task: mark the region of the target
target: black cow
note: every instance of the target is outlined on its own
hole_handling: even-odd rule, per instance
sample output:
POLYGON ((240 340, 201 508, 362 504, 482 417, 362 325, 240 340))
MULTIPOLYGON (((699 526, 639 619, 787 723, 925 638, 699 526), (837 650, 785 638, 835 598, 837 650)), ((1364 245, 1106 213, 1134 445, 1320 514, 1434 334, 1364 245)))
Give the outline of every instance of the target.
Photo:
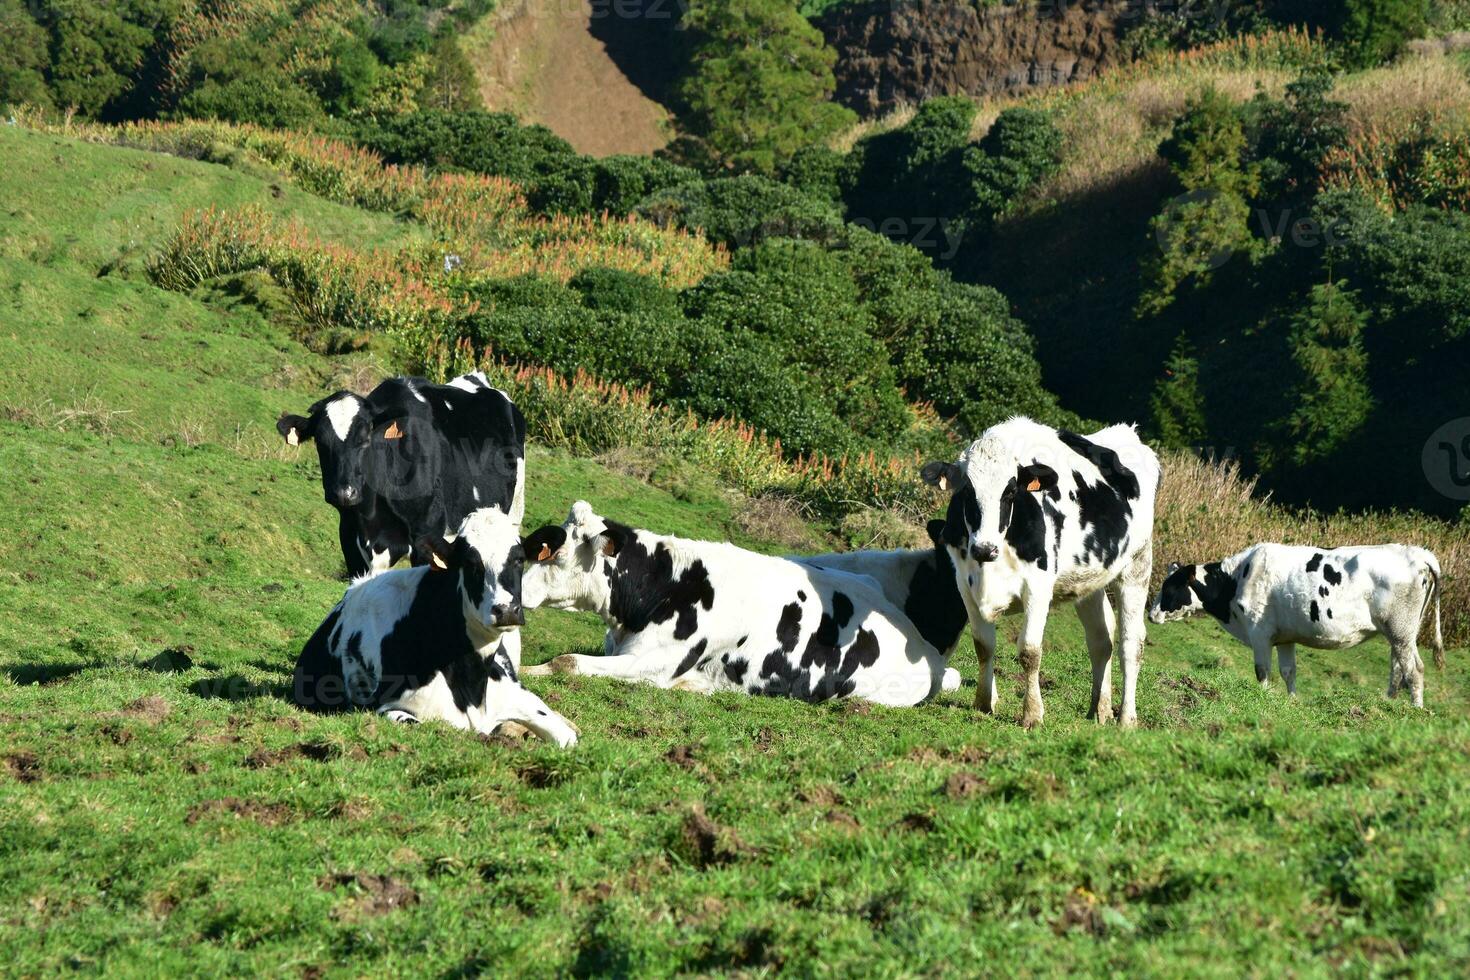
POLYGON ((276 428, 291 446, 312 438, 318 449, 325 499, 339 511, 339 538, 348 571, 353 577, 387 568, 408 554, 414 566, 426 563, 430 556, 415 544, 432 536, 451 534, 471 511, 484 506, 499 506, 519 526, 524 510, 524 417, 512 402, 477 371, 440 386, 412 376, 386 379, 365 397, 341 390, 311 405, 306 416, 282 415, 276 428))

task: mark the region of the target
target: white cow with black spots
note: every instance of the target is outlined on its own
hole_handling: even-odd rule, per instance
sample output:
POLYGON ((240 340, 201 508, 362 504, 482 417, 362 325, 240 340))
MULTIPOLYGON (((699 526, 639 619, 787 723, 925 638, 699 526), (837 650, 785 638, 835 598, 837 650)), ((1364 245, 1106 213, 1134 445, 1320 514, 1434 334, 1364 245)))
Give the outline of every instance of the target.
POLYGON ((1015 417, 985 431, 954 463, 932 462, 921 471, 924 482, 952 491, 944 532, 982 667, 976 704, 982 712, 993 713, 997 698, 994 669, 997 618, 1016 608, 1024 617, 1018 648, 1027 683, 1022 722, 1028 729, 1043 721, 1039 671, 1045 625, 1053 601, 1073 601, 1085 630, 1092 666, 1093 689, 1090 716, 1101 722, 1112 717, 1111 662, 1114 646, 1114 617, 1108 593, 1116 594, 1119 605, 1118 651, 1123 671, 1123 702, 1118 722, 1126 728, 1136 725, 1135 695, 1138 664, 1144 637, 1152 554, 1153 509, 1161 472, 1157 458, 1130 426, 1112 426, 1086 437, 1015 417))
POLYGON ((1437 666, 1445 664, 1439 604, 1441 571, 1437 557, 1423 548, 1393 544, 1326 549, 1263 543, 1216 562, 1172 566, 1150 611, 1152 622, 1162 623, 1205 612, 1217 619, 1229 634, 1253 649, 1256 677, 1263 687, 1269 683, 1272 649, 1276 649, 1279 671, 1289 693, 1295 695, 1296 645, 1319 649, 1345 649, 1382 634, 1392 647, 1387 694, 1392 697, 1407 684, 1415 707, 1423 707, 1423 663, 1418 654, 1418 635, 1430 602, 1435 604, 1434 649, 1437 666))
POLYGON ((373 573, 355 581, 301 650, 293 678, 293 701, 305 709, 323 713, 370 707, 391 720, 409 723, 434 720, 487 735, 504 722, 516 722, 563 748, 576 743, 576 728, 518 682, 518 628, 523 622, 521 592, 522 546, 514 520, 498 507, 477 509, 465 519, 452 543, 437 535, 419 543, 430 557, 426 566, 373 573))
POLYGON ((596 612, 608 626, 610 656, 564 655, 525 674, 578 673, 702 692, 728 691, 790 697, 815 703, 836 697, 856 697, 887 705, 914 705, 941 691, 947 659, 883 593, 873 579, 747 551, 726 543, 687 540, 635 529, 595 514, 587 502, 578 501, 564 524, 542 527, 523 540, 529 563, 523 578, 523 599, 527 608, 545 607, 596 612))

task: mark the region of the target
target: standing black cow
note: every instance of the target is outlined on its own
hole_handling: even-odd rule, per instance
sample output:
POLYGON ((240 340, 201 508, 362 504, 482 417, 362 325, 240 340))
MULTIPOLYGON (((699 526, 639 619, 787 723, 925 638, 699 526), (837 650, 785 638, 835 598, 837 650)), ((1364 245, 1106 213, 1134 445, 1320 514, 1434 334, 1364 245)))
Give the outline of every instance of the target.
POLYGON ((417 542, 454 533, 469 514, 482 507, 499 506, 518 527, 524 512, 524 416, 503 392, 491 386, 482 373, 473 371, 442 386, 414 377, 387 378, 365 397, 341 390, 311 405, 307 416, 283 415, 276 426, 291 446, 313 438, 319 454, 325 500, 340 511, 339 537, 346 566, 353 577, 388 568, 407 554, 415 566, 430 560, 417 542))

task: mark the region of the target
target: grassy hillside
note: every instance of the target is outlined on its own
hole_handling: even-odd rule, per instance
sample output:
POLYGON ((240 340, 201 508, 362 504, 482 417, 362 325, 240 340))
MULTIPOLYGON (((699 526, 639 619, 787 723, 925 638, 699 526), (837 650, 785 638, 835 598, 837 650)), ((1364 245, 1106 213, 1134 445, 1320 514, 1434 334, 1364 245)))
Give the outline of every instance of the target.
MULTIPOLYGON (((146 221, 186 188, 259 200, 349 243, 416 231, 296 193, 276 199, 268 182, 218 166, 76 144, 57 152, 97 190, 94 202, 56 193, 42 167, 0 194, 0 473, 0 804, 0 956, 19 975, 81 970, 362 974, 764 972, 930 973, 1023 972, 1454 974, 1470 967, 1470 773, 1466 650, 1428 679, 1427 714, 1383 700, 1386 648, 1302 655, 1298 700, 1255 688, 1248 654, 1206 623, 1152 630, 1138 703, 1144 728, 1133 734, 1085 724, 1086 660, 1074 618, 1059 609, 1044 662, 1048 723, 1033 734, 1018 729, 1019 683, 1007 654, 999 719, 974 716, 970 688, 914 710, 685 695, 567 677, 532 684, 583 731, 573 752, 355 716, 326 719, 300 714, 281 697, 297 649, 342 589, 331 510, 321 501, 312 451, 281 447, 270 423, 327 388, 389 371, 369 354, 325 359, 294 342, 291 325, 240 281, 187 295, 160 291, 122 266, 96 274, 134 238, 139 257, 157 239, 146 221)), ((778 542, 741 533, 747 502, 687 473, 657 488, 592 461, 532 448, 527 521, 554 520, 579 495, 628 522, 775 549, 778 542)), ((600 647, 600 627, 587 617, 534 611, 524 637, 528 661, 600 647)), ((32 166, 44 138, 0 132, 0 169, 32 166)), ((972 679, 968 642, 956 663, 972 679)))

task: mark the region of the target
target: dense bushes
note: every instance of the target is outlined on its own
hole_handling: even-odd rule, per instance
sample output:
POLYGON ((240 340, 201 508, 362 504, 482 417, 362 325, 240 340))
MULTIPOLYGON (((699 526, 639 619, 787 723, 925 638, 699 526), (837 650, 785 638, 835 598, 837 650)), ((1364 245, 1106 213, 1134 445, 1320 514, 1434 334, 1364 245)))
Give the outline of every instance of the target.
POLYGON ((776 181, 753 175, 689 181, 653 194, 639 204, 635 211, 641 216, 657 222, 702 231, 707 238, 731 248, 754 245, 772 237, 802 238, 828 242, 841 233, 843 222, 836 208, 776 181))

